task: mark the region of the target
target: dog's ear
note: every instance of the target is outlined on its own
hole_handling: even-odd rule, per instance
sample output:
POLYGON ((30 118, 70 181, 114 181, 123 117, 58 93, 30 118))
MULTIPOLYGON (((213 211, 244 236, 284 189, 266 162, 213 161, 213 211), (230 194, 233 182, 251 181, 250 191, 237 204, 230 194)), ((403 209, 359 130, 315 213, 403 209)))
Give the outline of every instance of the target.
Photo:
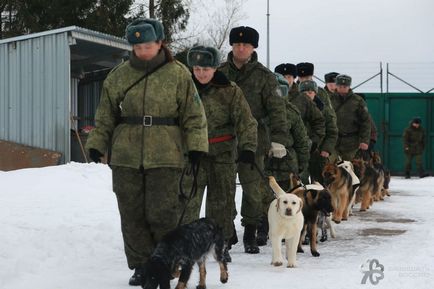
POLYGON ((312 200, 316 199, 317 195, 318 195, 318 191, 317 190, 311 189, 312 190, 307 191, 311 193, 312 200))
POLYGON ((299 200, 299 210, 298 208, 297 213, 299 213, 302 209, 304 204, 302 199, 300 197, 299 200))

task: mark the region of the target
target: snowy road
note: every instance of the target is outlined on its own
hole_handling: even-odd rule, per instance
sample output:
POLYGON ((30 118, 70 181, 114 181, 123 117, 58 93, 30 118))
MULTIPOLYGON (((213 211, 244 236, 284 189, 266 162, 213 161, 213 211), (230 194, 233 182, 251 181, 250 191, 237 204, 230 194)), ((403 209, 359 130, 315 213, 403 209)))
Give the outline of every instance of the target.
MULTIPOLYGON (((7 172, 0 172, 0 289, 116 289, 129 288, 127 281, 131 273, 127 268, 123 250, 118 213, 115 198, 111 190, 111 177, 109 168, 103 165, 71 163, 63 166, 7 172)), ((434 288, 434 212, 434 178, 404 180, 399 177, 393 177, 391 183, 392 196, 383 202, 375 203, 372 209, 363 213, 357 211, 349 220, 336 226, 337 238, 319 244, 318 249, 321 254, 319 258, 312 257, 306 245, 304 254, 298 254, 298 267, 294 269, 271 267, 271 246, 262 247, 259 255, 246 255, 240 242, 231 250, 233 261, 229 266, 229 283, 219 284, 217 264, 211 260, 208 265, 208 288, 244 289, 285 288, 357 288, 430 289, 434 288), (374 272, 370 279, 367 275, 366 284, 361 284, 364 274, 360 266, 375 258, 384 268, 383 279, 377 279, 382 274, 374 272)), ((195 288, 198 277, 196 271, 190 280, 189 288, 195 288)), ((242 239, 242 231, 237 218, 238 236, 242 239)), ((240 194, 237 194, 237 203, 240 204, 240 194)))

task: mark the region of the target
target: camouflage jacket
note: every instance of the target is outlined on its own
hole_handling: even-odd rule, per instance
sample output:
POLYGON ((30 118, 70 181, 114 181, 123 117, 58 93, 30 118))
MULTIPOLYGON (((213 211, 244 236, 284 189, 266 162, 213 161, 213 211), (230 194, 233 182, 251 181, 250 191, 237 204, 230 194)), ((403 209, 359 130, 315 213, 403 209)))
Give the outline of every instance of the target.
POLYGON ((135 57, 121 64, 111 71, 104 82, 100 102, 95 115, 96 127, 90 134, 86 145, 86 149, 93 148, 104 154, 111 147, 110 165, 138 168, 142 165, 144 169, 160 167, 177 167, 182 168, 184 164, 184 155, 186 151, 208 151, 208 137, 205 113, 202 103, 191 78, 191 74, 184 65, 176 61, 168 60, 169 56, 165 50, 161 50, 157 58, 162 58, 161 64, 142 79, 147 69, 146 61, 142 68, 132 64, 135 57), (142 118, 148 116, 174 119, 178 119, 180 125, 157 125, 145 126, 140 123, 129 124, 121 121, 121 117, 133 117, 142 118), (132 85, 139 80, 138 84, 132 85))
POLYGON ((253 117, 258 121, 258 150, 267 153, 270 145, 270 141, 286 145, 288 127, 287 125, 285 105, 277 80, 272 72, 257 61, 257 55, 254 51, 251 60, 240 69, 237 68, 233 62, 233 56, 231 51, 228 56, 228 61, 222 64, 219 70, 223 72, 229 79, 237 84, 242 90, 251 110, 253 117))
POLYGON ((239 150, 247 150, 255 152, 257 147, 257 123, 252 115, 248 104, 240 88, 234 83, 229 81, 222 72, 216 71, 213 78, 209 84, 203 85, 198 82, 193 75, 194 81, 198 90, 206 113, 208 126, 208 136, 210 140, 227 135, 231 135, 237 137, 230 140, 219 142, 209 144, 209 155, 215 156, 223 152, 231 151, 235 152, 237 144, 239 150))
POLYGON ((322 141, 325 135, 325 119, 322 113, 312 100, 310 100, 305 94, 299 93, 290 94, 288 99, 291 103, 295 105, 300 112, 301 117, 306 128, 310 140, 318 146, 322 141))
POLYGON ((421 125, 417 128, 413 126, 410 123, 410 126, 405 129, 403 134, 403 138, 404 150, 406 153, 415 154, 422 154, 425 146, 425 134, 424 130, 421 125))
POLYGON ((369 144, 370 134, 370 126, 369 113, 366 104, 362 98, 352 92, 350 92, 344 97, 336 93, 332 94, 330 98, 337 117, 338 137, 338 145, 346 144, 347 148, 343 150, 349 150, 356 149, 360 143, 369 144))
POLYGON ((288 101, 286 101, 287 117, 288 118, 289 134, 288 155, 293 156, 297 161, 297 171, 293 172, 298 173, 302 169, 306 169, 307 167, 310 156, 309 153, 309 138, 299 111, 296 106, 288 101))
POLYGON ((322 111, 323 115, 325 119, 325 136, 319 147, 319 151, 326 151, 329 153, 333 153, 338 137, 337 119, 336 114, 331 104, 330 98, 327 92, 323 88, 318 88, 318 93, 317 95, 321 100, 324 104, 324 107, 322 111))

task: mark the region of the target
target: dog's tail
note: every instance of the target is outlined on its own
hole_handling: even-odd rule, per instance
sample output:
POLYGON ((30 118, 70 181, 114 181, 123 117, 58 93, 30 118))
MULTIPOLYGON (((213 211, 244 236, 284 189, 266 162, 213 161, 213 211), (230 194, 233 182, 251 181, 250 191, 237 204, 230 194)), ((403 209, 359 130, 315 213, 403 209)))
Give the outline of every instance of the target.
POLYGON ((269 176, 269 184, 276 196, 277 197, 278 197, 285 194, 286 193, 278 184, 273 176, 269 176))

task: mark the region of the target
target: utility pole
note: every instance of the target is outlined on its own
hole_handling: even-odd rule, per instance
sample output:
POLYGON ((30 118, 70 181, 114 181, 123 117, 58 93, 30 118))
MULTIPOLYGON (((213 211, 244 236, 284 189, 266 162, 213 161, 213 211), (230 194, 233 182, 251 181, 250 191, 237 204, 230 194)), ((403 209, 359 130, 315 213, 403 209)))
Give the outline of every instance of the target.
POLYGON ((269 30, 270 26, 269 21, 270 16, 269 9, 269 0, 267 0, 267 15, 266 13, 267 19, 267 61, 266 59, 267 68, 271 67, 270 66, 270 28, 269 30))

